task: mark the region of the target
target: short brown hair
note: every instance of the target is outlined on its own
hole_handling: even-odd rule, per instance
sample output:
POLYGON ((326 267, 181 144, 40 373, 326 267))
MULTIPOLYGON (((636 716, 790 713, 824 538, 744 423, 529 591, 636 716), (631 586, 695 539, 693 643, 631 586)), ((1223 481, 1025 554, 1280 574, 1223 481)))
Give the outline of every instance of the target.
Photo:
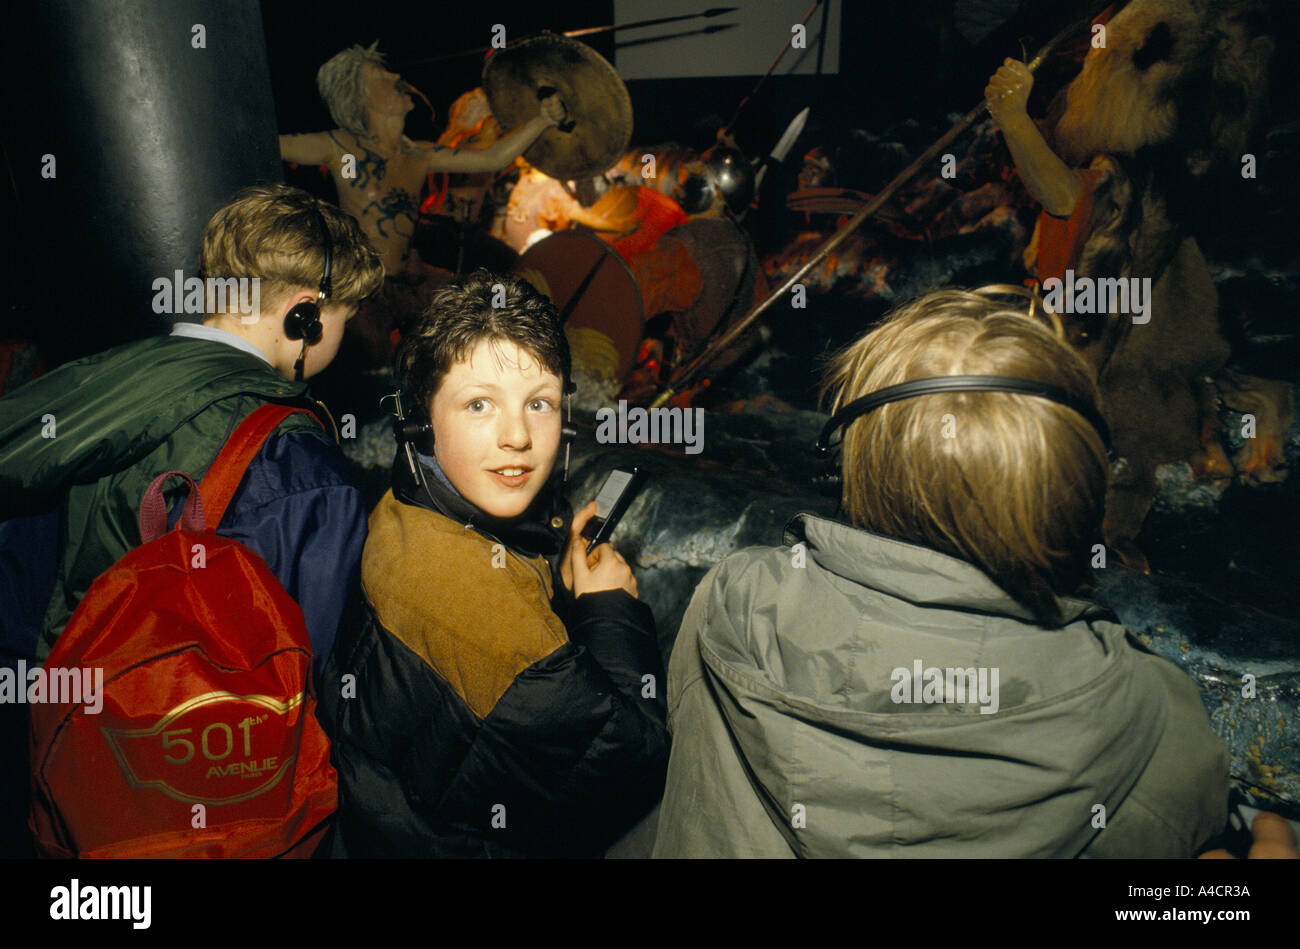
POLYGON ((381 288, 385 272, 381 260, 357 222, 350 215, 300 189, 281 184, 246 187, 209 219, 202 237, 200 264, 203 277, 258 277, 263 283, 263 297, 270 297, 298 287, 318 288, 323 273, 324 248, 317 208, 328 227, 332 245, 331 303, 356 304, 381 288))
POLYGON ((569 347, 554 304, 525 280, 513 275, 497 275, 481 269, 459 282, 447 286, 436 293, 426 310, 407 331, 397 361, 397 371, 403 388, 409 395, 411 404, 426 411, 444 376, 456 362, 463 361, 481 340, 507 340, 516 344, 566 384, 570 378, 571 360, 569 347))
MULTIPOLYGON (((1049 627, 1061 622, 1055 595, 1072 593, 1088 576, 1088 544, 1100 527, 1109 473, 1107 451, 1099 433, 1078 412, 1043 397, 1017 393, 968 391, 932 394, 888 403, 851 422, 845 429, 842 448, 843 506, 851 522, 874 533, 921 544, 975 564, 1049 627)), ((942 289, 898 308, 878 327, 835 357, 828 369, 822 395, 832 397, 832 411, 872 391, 920 378, 950 375, 1002 375, 1048 383, 1099 406, 1101 398, 1090 369, 1065 341, 1060 322, 1051 314, 1031 319, 1024 288, 992 287, 973 292, 942 289), (997 299, 1009 293, 1024 300, 1013 305, 997 299)))

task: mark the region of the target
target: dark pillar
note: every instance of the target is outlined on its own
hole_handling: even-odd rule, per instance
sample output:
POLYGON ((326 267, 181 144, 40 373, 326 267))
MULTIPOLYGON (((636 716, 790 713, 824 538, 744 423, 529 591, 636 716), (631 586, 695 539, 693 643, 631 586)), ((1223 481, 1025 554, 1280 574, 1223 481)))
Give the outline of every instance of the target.
POLYGON ((4 129, 5 156, 11 173, 19 261, 10 264, 23 296, 19 320, 64 358, 169 328, 172 317, 152 312, 153 280, 181 271, 196 276, 198 242, 204 222, 240 185, 281 180, 276 125, 260 10, 256 0, 45 0, 13 14, 6 68, 10 115, 4 129), (54 155, 55 178, 42 177, 47 155, 54 155))

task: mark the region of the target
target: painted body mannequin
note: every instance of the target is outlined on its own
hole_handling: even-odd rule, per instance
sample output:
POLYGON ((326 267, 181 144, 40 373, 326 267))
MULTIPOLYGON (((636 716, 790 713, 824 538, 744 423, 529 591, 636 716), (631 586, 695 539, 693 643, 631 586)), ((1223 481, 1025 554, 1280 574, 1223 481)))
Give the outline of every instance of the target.
POLYGON ((338 190, 339 206, 354 217, 380 254, 385 270, 384 288, 361 307, 348 332, 352 340, 343 363, 353 368, 379 369, 390 363, 396 338, 451 275, 422 261, 412 248, 421 190, 429 172, 465 173, 495 171, 509 164, 547 129, 564 119, 564 106, 553 96, 541 102, 539 114, 487 148, 459 150, 425 141, 413 141, 403 134, 406 117, 413 105, 408 87, 397 74, 387 69, 377 49, 354 46, 334 56, 318 70, 317 86, 339 128, 325 132, 279 136, 284 161, 328 167, 338 190))
POLYGON ((398 75, 370 61, 364 65, 366 136, 340 128, 326 132, 279 136, 282 160, 302 164, 327 165, 336 185, 341 207, 355 217, 380 254, 387 274, 392 277, 419 263, 410 250, 421 188, 429 172, 461 173, 495 171, 509 164, 543 132, 563 119, 563 108, 554 97, 541 101, 541 113, 491 146, 481 149, 456 150, 425 141, 412 141, 403 134, 405 118, 414 105, 398 75), (344 158, 350 154, 353 158, 344 169, 344 158))

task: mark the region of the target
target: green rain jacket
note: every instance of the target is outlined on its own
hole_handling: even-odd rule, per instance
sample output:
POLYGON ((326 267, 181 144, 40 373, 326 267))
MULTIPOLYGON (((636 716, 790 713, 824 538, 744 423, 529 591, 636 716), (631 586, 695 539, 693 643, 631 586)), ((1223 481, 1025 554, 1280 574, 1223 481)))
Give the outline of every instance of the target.
MULTIPOLYGON (((289 381, 257 357, 220 343, 165 335, 130 343, 63 366, 28 383, 0 401, 0 520, 49 510, 67 497, 61 540, 62 557, 37 646, 37 659, 43 660, 92 581, 140 541, 137 517, 140 501, 152 478, 172 468, 201 478, 236 424, 266 401, 300 402, 307 386, 289 381)), ((280 425, 276 432, 321 431, 316 421, 297 413, 280 425)), ((168 502, 185 487, 179 478, 170 480, 165 491, 168 502)))
POLYGON ((714 567, 694 593, 670 660, 668 694, 672 748, 655 854, 666 857, 1186 857, 1225 825, 1227 790, 1227 749, 1210 729, 1194 683, 1173 664, 1146 651, 1098 605, 1062 597, 1063 626, 1047 630, 976 567, 943 554, 808 515, 799 515, 786 534, 787 547, 743 550, 714 567), (959 702, 958 686, 977 680, 982 669, 986 690, 959 702))

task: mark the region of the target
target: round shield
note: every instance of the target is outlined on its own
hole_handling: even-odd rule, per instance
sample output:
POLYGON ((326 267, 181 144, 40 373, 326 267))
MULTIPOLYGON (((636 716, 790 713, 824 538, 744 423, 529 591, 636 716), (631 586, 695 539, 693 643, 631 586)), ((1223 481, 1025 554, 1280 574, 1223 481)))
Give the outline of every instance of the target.
POLYGON ((550 93, 560 97, 572 126, 568 132, 555 127, 545 130, 523 154, 528 162, 554 178, 573 179, 599 175, 614 164, 627 147, 632 131, 632 104, 620 76, 606 60, 585 44, 559 35, 546 34, 517 41, 487 58, 481 78, 493 113, 504 130, 513 130, 539 114, 539 100, 550 93))
POLYGON ((688 309, 675 315, 673 321, 674 332, 688 359, 693 357, 715 332, 728 326, 750 309, 759 268, 758 259, 744 231, 729 219, 699 217, 686 222, 667 232, 660 242, 677 241, 686 249, 701 274, 702 292, 688 309))
POLYGON ((594 329, 610 339, 618 355, 617 379, 623 379, 634 363, 642 337, 644 320, 642 296, 631 271, 621 257, 605 242, 584 232, 563 231, 541 240, 526 251, 516 264, 515 271, 547 294, 559 309, 566 329, 594 329))

